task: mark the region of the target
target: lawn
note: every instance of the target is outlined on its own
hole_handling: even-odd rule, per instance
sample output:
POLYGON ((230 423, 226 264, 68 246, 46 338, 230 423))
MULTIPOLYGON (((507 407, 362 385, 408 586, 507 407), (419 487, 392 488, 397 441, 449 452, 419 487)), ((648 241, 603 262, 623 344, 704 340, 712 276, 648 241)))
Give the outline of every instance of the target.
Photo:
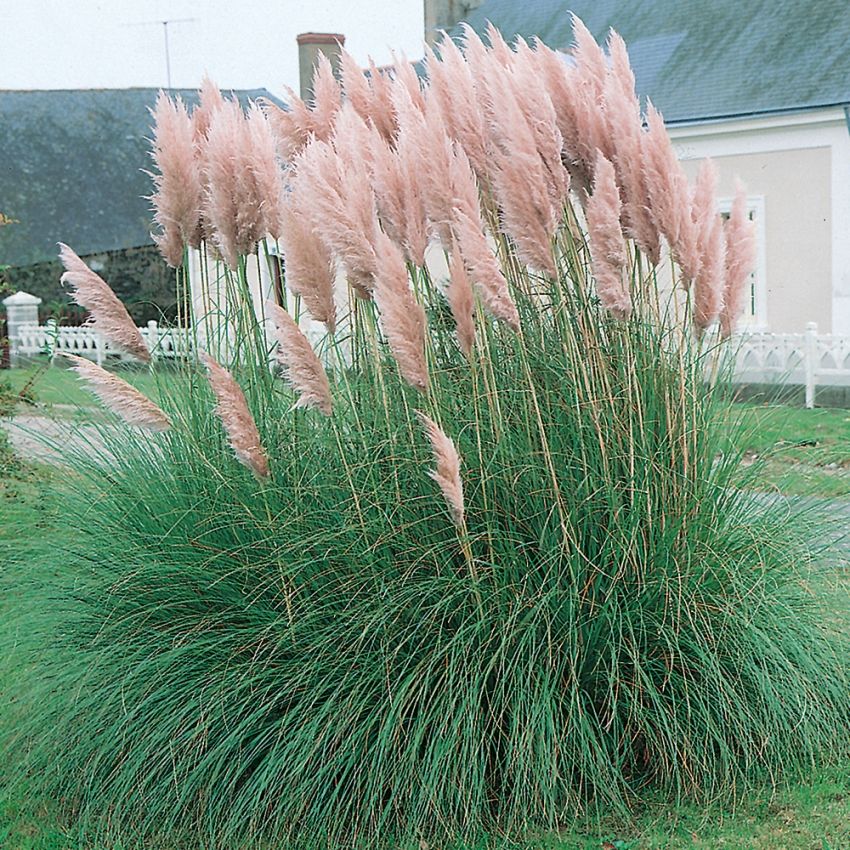
MULTIPOLYGON (((761 489, 793 495, 809 495, 825 497, 850 497, 850 411, 838 409, 805 410, 776 404, 768 405, 741 404, 735 407, 736 421, 729 430, 733 444, 744 453, 744 462, 749 466, 755 465, 756 485, 761 489)), ((27 368, 8 370, 0 374, 0 387, 7 380, 16 394, 26 388, 38 403, 61 413, 65 413, 64 405, 93 409, 97 407, 97 401, 72 371, 61 366, 48 367, 45 361, 37 361, 27 368)), ((161 371, 155 375, 146 369, 119 363, 108 367, 146 394, 156 397, 158 384, 171 385, 180 379, 175 372, 161 371)))
MULTIPOLYGON (((830 768, 814 775, 806 782, 749 795, 735 812, 712 806, 673 806, 660 802, 648 804, 630 820, 615 818, 601 822, 586 823, 572 831, 519 844, 489 843, 454 850, 597 850, 676 850, 707 850, 720 847, 737 850, 833 850, 850 847, 850 766, 830 768)), ((744 452, 748 463, 759 464, 758 481, 762 487, 788 493, 814 493, 825 496, 850 496, 850 412, 841 410, 795 410, 784 406, 739 406, 739 420, 729 433, 734 445, 744 452)), ((50 471, 8 465, 0 479, 0 568, 13 551, 19 533, 46 533, 61 538, 60 518, 51 515, 43 494, 50 481, 50 471)), ((80 841, 69 827, 63 826, 45 801, 3 799, 0 784, 0 846, 5 850, 109 850, 80 841)), ((53 367, 36 375, 32 388, 38 402, 46 405, 95 403, 69 371, 53 367)), ((126 370, 126 376, 147 393, 156 388, 150 373, 126 370)), ((33 370, 14 370, 5 374, 19 391, 34 374, 33 370)), ((15 696, 4 692, 0 680, 0 713, 15 696)), ((12 599, 0 599, 0 618, 12 599)))
MULTIPOLYGON (((0 373, 0 387, 5 381, 9 384, 13 393, 22 393, 39 404, 50 407, 61 405, 88 407, 97 407, 97 400, 85 387, 74 371, 64 366, 60 363, 50 366, 45 358, 34 359, 27 367, 6 370, 0 373)), ((155 395, 160 382, 172 383, 179 379, 176 374, 158 367, 158 372, 154 375, 146 368, 135 364, 109 362, 108 368, 146 394, 155 395)))

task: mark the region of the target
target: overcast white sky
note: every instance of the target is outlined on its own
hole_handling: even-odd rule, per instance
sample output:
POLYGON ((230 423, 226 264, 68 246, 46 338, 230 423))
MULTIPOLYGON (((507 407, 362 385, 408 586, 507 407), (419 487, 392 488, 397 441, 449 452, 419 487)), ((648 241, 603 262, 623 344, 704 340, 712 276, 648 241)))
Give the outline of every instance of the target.
POLYGON ((205 70, 223 88, 265 88, 282 95, 284 84, 298 89, 296 34, 307 31, 340 32, 346 36, 346 48, 363 64, 371 54, 379 65, 390 61, 390 50, 405 51, 411 60, 422 56, 423 28, 423 0, 254 0, 247 3, 236 0, 0 0, 0 89, 78 88, 166 86, 163 27, 155 21, 184 18, 195 19, 169 25, 172 86, 196 88, 205 70))

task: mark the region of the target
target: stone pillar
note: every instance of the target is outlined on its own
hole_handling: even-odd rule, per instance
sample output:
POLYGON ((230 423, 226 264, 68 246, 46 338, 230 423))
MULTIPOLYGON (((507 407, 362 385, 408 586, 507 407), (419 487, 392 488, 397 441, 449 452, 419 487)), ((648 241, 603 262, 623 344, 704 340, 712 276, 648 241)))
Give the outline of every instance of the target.
POLYGON ((20 345, 20 328, 25 325, 38 325, 38 308, 43 299, 25 292, 18 292, 2 300, 6 309, 7 317, 7 331, 10 349, 10 365, 14 367, 20 363, 20 357, 17 351, 20 345))
POLYGON ((338 69, 341 50, 345 42, 345 36, 337 33, 321 33, 310 32, 297 35, 299 61, 300 97, 307 102, 312 98, 312 83, 314 70, 319 54, 324 54, 330 61, 335 73, 338 69))

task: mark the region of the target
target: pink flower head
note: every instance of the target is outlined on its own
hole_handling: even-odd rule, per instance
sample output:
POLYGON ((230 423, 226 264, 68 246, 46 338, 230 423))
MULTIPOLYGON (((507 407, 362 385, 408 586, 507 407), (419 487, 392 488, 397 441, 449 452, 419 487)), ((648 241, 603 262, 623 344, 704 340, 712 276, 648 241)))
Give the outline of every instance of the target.
POLYGON ((627 260, 626 248, 620 224, 620 199, 613 166, 599 151, 595 168, 594 189, 587 202, 586 212, 593 270, 596 281, 598 295, 603 306, 617 318, 626 318, 632 312, 632 302, 625 276, 627 260))
POLYGON ((462 146, 473 165, 479 179, 486 181, 490 164, 488 130, 481 100, 482 93, 476 84, 472 70, 455 42, 446 36, 439 44, 439 60, 429 48, 426 54, 429 85, 426 95, 436 106, 448 135, 462 146))
POLYGON ((730 215, 724 227, 726 251, 725 279, 723 305, 720 317, 721 331, 724 337, 730 336, 743 309, 750 275, 755 267, 757 246, 755 223, 748 217, 746 187, 738 180, 730 215))
POLYGON ((425 339, 427 322, 424 310, 415 297, 411 289, 401 250, 379 229, 376 234, 377 269, 374 285, 374 299, 380 313, 380 324, 401 374, 408 384, 423 392, 428 386, 428 374, 425 356, 425 339))
POLYGON ((472 278, 484 306, 491 315, 507 324, 511 329, 518 331, 520 326, 517 308, 510 294, 507 282, 480 226, 480 220, 476 221, 461 211, 456 211, 453 227, 455 242, 468 272, 472 278))
POLYGON ((722 307, 725 279, 725 247, 722 220, 717 208, 716 189, 717 174, 715 165, 709 158, 701 163, 694 189, 692 199, 692 220, 696 230, 700 261, 699 271, 694 282, 694 323, 699 332, 707 329, 717 318, 722 307))
POLYGON ((285 276, 287 288, 301 297, 307 310, 315 320, 323 322, 331 333, 336 329, 336 308, 334 299, 335 265, 330 250, 317 234, 309 220, 295 209, 291 197, 282 206, 282 233, 281 240, 285 261, 285 276))
POLYGON ((643 165, 642 130, 639 102, 634 90, 634 79, 625 45, 619 35, 612 31, 609 40, 611 66, 607 76, 603 93, 604 107, 617 179, 622 198, 622 222, 625 234, 634 239, 654 267, 659 264, 661 250, 659 234, 648 209, 650 204, 643 165))
POLYGON ((647 111, 647 131, 643 136, 643 162, 652 218, 657 228, 666 238, 681 269, 686 283, 695 279, 699 271, 699 249, 697 243, 697 233, 692 220, 690 194, 686 177, 676 155, 660 114, 650 102, 647 111))
POLYGON ((201 204, 201 179, 196 159, 193 126, 187 110, 181 99, 173 100, 160 91, 153 111, 154 131, 152 156, 158 173, 153 176, 155 191, 152 197, 156 222, 161 230, 154 238, 169 265, 176 267, 182 266, 184 245, 191 244, 196 248, 199 242, 199 223, 201 204))

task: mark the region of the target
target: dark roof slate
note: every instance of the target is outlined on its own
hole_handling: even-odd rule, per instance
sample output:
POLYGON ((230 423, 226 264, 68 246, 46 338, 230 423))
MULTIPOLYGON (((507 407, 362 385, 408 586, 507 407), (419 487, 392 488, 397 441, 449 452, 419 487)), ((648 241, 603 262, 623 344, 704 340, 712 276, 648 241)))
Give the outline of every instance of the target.
POLYGON ((468 15, 468 24, 481 33, 489 19, 507 36, 539 37, 552 48, 565 49, 572 43, 570 12, 576 12, 599 41, 605 38, 610 27, 618 31, 627 43, 640 94, 650 97, 670 124, 798 110, 850 103, 850 2, 844 0, 618 0, 487 0, 468 15))
MULTIPOLYGON (((151 88, 125 89, 0 91, 0 213, 17 222, 0 228, 0 265, 25 266, 56 258, 56 241, 68 242, 81 256, 150 244, 151 214, 147 197, 153 191, 150 177, 142 170, 150 168, 151 109, 159 90, 151 88)), ((234 92, 242 103, 261 97, 274 98, 264 89, 234 92)), ((197 93, 191 90, 171 90, 189 103, 196 103, 197 93)))

